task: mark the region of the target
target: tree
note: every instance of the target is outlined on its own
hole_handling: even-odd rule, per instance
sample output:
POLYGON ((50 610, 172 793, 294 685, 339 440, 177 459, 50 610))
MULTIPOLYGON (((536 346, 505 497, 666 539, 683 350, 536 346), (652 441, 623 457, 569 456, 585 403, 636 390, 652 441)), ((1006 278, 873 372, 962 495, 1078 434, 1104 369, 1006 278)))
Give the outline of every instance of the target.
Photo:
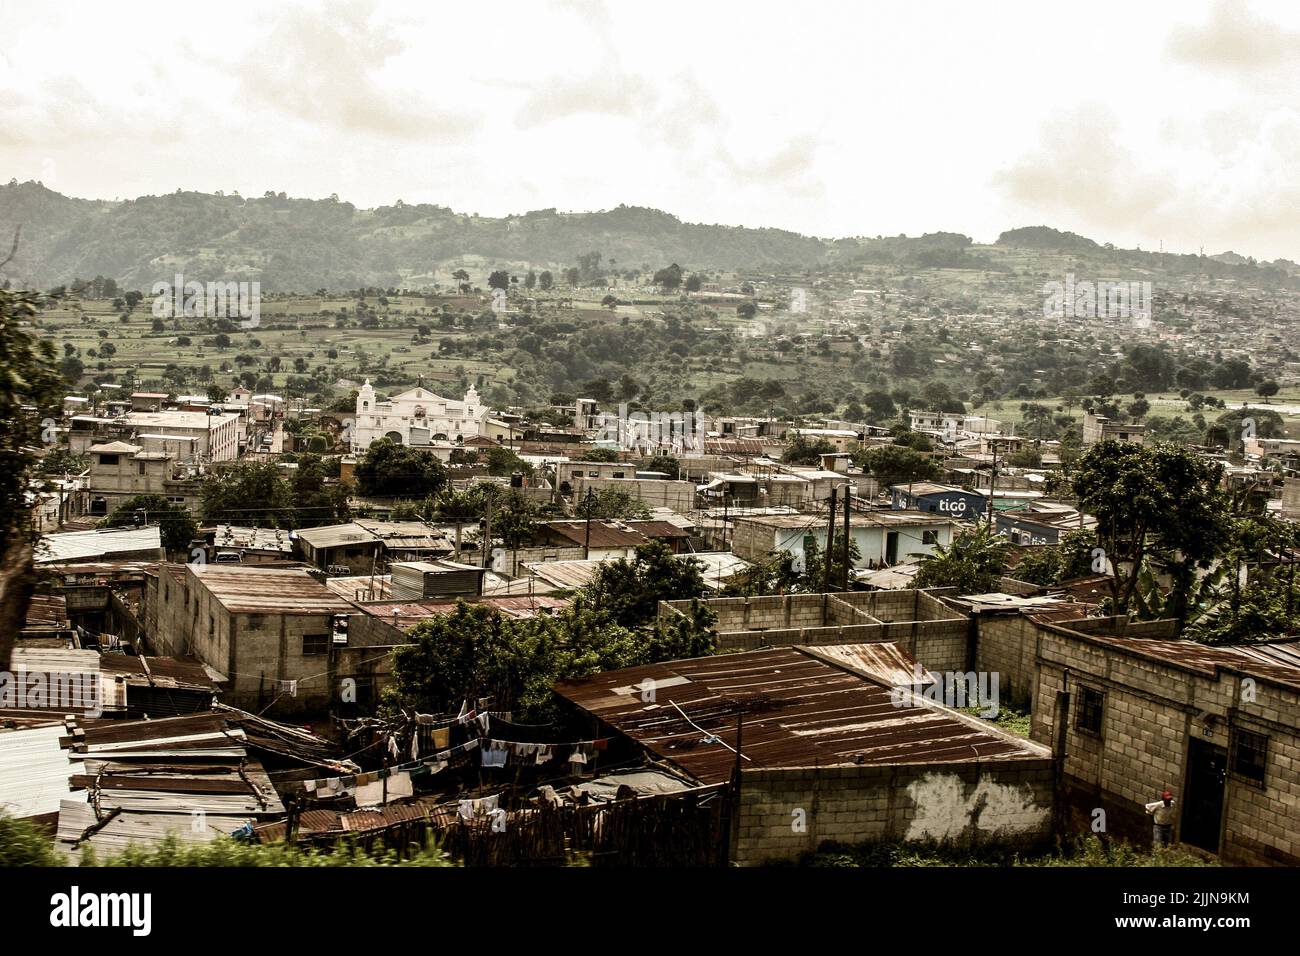
POLYGON ((496 477, 506 477, 516 474, 531 475, 534 470, 532 465, 525 461, 509 448, 498 446, 487 450, 483 456, 489 475, 496 477))
POLYGON ((923 454, 912 448, 894 444, 870 447, 856 456, 856 464, 875 478, 881 488, 918 481, 931 481, 940 478, 940 470, 929 455, 923 454))
POLYGON ((601 563, 584 593, 591 606, 605 614, 614 622, 624 627, 635 628, 647 625, 656 618, 659 601, 683 600, 702 596, 705 590, 701 563, 693 559, 679 560, 667 545, 657 540, 637 547, 634 559, 601 563))
POLYGON ((485 509, 485 500, 481 484, 461 492, 448 484, 431 502, 431 515, 454 522, 456 551, 458 558, 462 551, 462 530, 465 523, 476 521, 483 516, 485 509))
POLYGON ((1269 398, 1277 394, 1280 389, 1279 384, 1273 380, 1262 380, 1256 386, 1256 393, 1267 402, 1269 398))
POLYGON ((1213 557, 1227 535, 1227 500, 1219 487, 1223 468, 1181 448, 1163 443, 1148 447, 1126 442, 1104 441, 1094 446, 1080 459, 1073 483, 1082 509, 1098 518, 1097 539, 1109 567, 1112 613, 1127 614, 1144 560, 1153 547, 1179 555, 1182 561, 1206 564, 1213 557))
POLYGON ((699 292, 702 286, 702 278, 698 273, 694 273, 685 279, 684 286, 686 292, 699 292))
POLYGON ((198 532, 198 526, 187 510, 174 504, 165 497, 158 495, 139 495, 124 501, 107 518, 105 524, 114 528, 136 524, 137 512, 144 512, 146 524, 159 524, 162 544, 169 554, 187 554, 198 532))
POLYGON ((539 286, 542 291, 549 291, 553 288, 554 282, 553 274, 548 270, 544 270, 538 277, 539 286))
POLYGON ((305 453, 298 457, 292 478, 293 500, 297 527, 310 527, 334 524, 347 521, 351 517, 346 484, 330 480, 329 470, 319 454, 305 453))
POLYGON ((357 465, 355 472, 360 493, 367 496, 425 498, 436 496, 447 483, 446 471, 441 461, 430 451, 395 443, 386 438, 374 441, 357 465))
MULTIPOLYGON (((797 589, 809 593, 822 593, 828 590, 840 590, 846 578, 846 571, 843 536, 841 532, 838 539, 832 535, 830 548, 824 553, 813 537, 805 543, 803 568, 797 583, 797 589)), ((852 581, 852 571, 862 556, 856 542, 850 536, 848 560, 848 580, 852 581)))
POLYGON ((489 287, 495 289, 508 290, 510 283, 510 274, 505 270, 495 270, 489 275, 488 282, 489 287))
POLYGON ((1003 537, 994 533, 985 523, 959 532, 949 546, 937 545, 932 554, 922 559, 919 569, 913 580, 913 588, 952 587, 964 595, 989 593, 996 590, 1010 550, 1010 543, 1003 537))
MULTIPOLYGON (((485 486, 494 500, 491 525, 491 531, 495 537, 500 537, 504 546, 517 553, 518 548, 528 542, 536 532, 538 509, 517 491, 513 490, 507 495, 503 496, 496 485, 485 486), (504 501, 495 500, 504 497, 504 501)), ((490 548, 490 542, 484 542, 485 548, 490 548)))
POLYGON ((419 623, 406 634, 407 645, 395 652, 392 684, 385 694, 385 707, 440 713, 456 710, 463 701, 490 695, 494 707, 514 712, 531 721, 551 717, 554 706, 552 687, 558 681, 640 663, 645 654, 645 645, 626 629, 612 624, 579 601, 559 615, 517 620, 506 618, 495 608, 458 602, 452 614, 434 616, 419 623))
POLYGON ((832 454, 837 451, 836 447, 824 438, 809 439, 802 434, 797 434, 787 446, 782 456, 782 461, 787 464, 802 465, 815 465, 820 464, 821 456, 825 454, 832 454))
POLYGON ((651 511, 641 499, 632 493, 616 488, 607 488, 599 492, 583 498, 577 510, 580 517, 604 520, 644 520, 650 517, 651 511))
POLYGON ((678 265, 674 263, 655 272, 652 281, 667 292, 672 292, 681 286, 683 279, 683 269, 678 265))
POLYGON ((206 475, 200 487, 202 520, 211 523, 228 523, 255 527, 292 528, 296 526, 292 488, 279 466, 270 462, 240 464, 215 470, 206 475))
POLYGON ((35 584, 34 561, 35 533, 28 492, 37 461, 33 449, 55 436, 52 427, 61 397, 62 381, 53 345, 32 335, 24 326, 33 320, 45 300, 36 293, 0 290, 0 423, 0 549, 0 671, 8 671, 15 635, 25 626, 28 606, 35 584))
POLYGON ((784 594, 800 590, 803 577, 800 572, 794 569, 794 555, 790 552, 782 550, 769 553, 767 559, 732 577, 722 590, 723 596, 760 596, 784 594))

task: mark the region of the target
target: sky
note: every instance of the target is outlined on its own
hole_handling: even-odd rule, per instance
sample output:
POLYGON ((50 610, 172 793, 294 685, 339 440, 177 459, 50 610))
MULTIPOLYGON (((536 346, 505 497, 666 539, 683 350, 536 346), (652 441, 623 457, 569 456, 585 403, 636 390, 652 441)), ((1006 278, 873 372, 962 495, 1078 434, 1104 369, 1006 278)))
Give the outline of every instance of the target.
POLYGON ((404 200, 497 217, 550 207, 572 212, 635 204, 663 209, 687 221, 779 227, 825 237, 954 231, 991 243, 1004 228, 1047 224, 1121 246, 1300 260, 1300 3, 1207 0, 1065 3, 1052 0, 836 2, 561 0, 522 2, 135 2, 123 4, 6 0, 6 28, 0 35, 0 181, 33 179, 70 196, 110 199, 191 190, 340 198, 363 208, 404 200))

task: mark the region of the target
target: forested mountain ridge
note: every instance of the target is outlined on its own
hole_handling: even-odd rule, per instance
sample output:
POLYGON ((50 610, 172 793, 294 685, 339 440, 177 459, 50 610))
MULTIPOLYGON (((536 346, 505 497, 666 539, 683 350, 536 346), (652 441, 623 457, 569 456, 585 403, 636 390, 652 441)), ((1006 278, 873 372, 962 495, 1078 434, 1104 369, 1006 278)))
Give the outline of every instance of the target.
POLYGON ((1004 232, 993 246, 978 246, 961 233, 939 232, 922 236, 819 238, 779 229, 687 223, 663 211, 626 205, 599 212, 563 213, 552 208, 498 218, 459 213, 441 205, 397 203, 368 210, 337 199, 300 199, 269 192, 258 198, 184 191, 121 201, 89 200, 64 196, 36 182, 0 184, 0 244, 7 245, 17 225, 22 227, 21 245, 3 277, 16 285, 45 289, 98 275, 114 279, 119 287, 144 289, 179 272, 191 280, 258 279, 267 293, 454 283, 451 274, 460 267, 561 269, 592 253, 600 253, 605 271, 651 273, 674 261, 691 270, 799 271, 884 264, 908 273, 929 268, 1007 272, 1009 252, 1024 252, 1033 257, 1068 251, 1118 267, 1234 275, 1269 285, 1294 283, 1300 269, 1283 259, 1270 266, 1227 253, 1214 257, 1165 255, 1103 246, 1087 238, 1039 225, 1004 232))

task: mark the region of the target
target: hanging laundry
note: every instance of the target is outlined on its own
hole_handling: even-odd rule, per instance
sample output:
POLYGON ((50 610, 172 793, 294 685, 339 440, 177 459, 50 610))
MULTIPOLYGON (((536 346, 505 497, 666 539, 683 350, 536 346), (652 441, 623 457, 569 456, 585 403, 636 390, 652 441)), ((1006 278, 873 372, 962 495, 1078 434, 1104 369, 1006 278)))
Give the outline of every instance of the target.
POLYGON ((477 799, 462 799, 458 805, 458 815, 463 822, 469 823, 485 817, 498 808, 499 794, 477 799))
POLYGON ((355 793, 355 800, 358 807, 365 807, 378 806, 384 804, 384 780, 376 780, 358 787, 355 793))
POLYGON ((484 767, 506 767, 508 750, 497 742, 493 741, 491 745, 483 748, 482 753, 481 765, 484 767))

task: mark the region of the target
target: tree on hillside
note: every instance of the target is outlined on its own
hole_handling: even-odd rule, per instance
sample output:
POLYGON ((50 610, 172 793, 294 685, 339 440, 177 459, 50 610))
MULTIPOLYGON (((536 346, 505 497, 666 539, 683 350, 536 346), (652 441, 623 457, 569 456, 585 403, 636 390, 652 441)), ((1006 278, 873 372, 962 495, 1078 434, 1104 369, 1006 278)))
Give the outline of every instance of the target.
POLYGON ((653 276, 653 283, 668 292, 673 292, 681 286, 683 281, 683 269, 678 265, 674 263, 669 266, 656 271, 653 276))

